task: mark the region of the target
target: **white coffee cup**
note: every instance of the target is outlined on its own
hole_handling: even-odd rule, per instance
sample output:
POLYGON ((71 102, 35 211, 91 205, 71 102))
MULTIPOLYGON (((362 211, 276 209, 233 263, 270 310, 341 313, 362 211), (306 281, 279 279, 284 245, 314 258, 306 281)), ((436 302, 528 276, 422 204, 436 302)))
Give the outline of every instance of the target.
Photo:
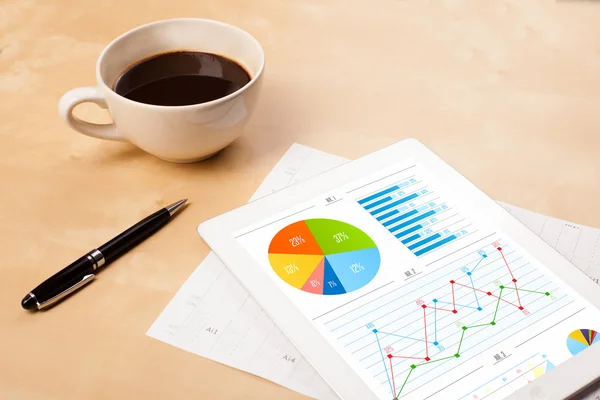
POLYGON ((59 114, 70 127, 83 134, 96 138, 119 141, 128 141, 145 151, 167 161, 184 163, 203 160, 215 154, 230 144, 240 136, 255 107, 260 89, 265 62, 263 50, 257 40, 248 33, 237 27, 221 22, 203 19, 183 18, 153 22, 136 28, 116 38, 102 52, 96 64, 97 87, 83 87, 72 89, 63 95, 59 103, 59 114), (139 61, 154 55, 176 50, 185 51, 198 51, 216 54, 234 60, 250 74, 251 81, 238 90, 226 96, 209 102, 184 106, 159 106, 132 101, 116 93, 113 88, 118 77, 129 67, 139 61), (93 102, 108 110, 114 122, 109 124, 95 124, 81 120, 73 115, 74 107, 85 102, 93 102))

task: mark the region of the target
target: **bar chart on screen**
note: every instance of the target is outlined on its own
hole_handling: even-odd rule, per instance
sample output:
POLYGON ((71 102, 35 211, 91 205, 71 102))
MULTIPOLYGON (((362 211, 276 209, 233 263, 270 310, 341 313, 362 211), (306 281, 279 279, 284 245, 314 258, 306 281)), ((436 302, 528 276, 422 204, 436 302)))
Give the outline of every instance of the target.
MULTIPOLYGON (((502 398, 554 367, 553 362, 526 347, 516 347, 511 341, 516 335, 534 336, 551 318, 566 318, 580 311, 572 298, 505 239, 493 238, 485 244, 409 283, 388 290, 360 306, 349 305, 319 317, 319 321, 335 339, 389 395, 389 399, 420 398, 426 394, 428 398, 502 398), (498 368, 506 366, 516 362, 520 367, 511 368, 496 379, 498 368)), ((564 344, 561 337, 560 343, 547 343, 548 347, 564 344)))
POLYGON ((431 254, 447 245, 460 240, 476 232, 471 223, 454 207, 428 184, 415 172, 393 184, 361 197, 356 200, 363 208, 415 255, 419 257, 431 254))

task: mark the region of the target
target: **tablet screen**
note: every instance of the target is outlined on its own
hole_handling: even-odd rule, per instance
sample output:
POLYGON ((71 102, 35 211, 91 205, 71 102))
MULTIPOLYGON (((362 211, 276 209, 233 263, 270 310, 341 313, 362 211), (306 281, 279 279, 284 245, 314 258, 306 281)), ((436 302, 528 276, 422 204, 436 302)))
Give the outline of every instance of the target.
POLYGON ((384 171, 319 196, 235 233, 236 239, 262 267, 272 280, 381 399, 503 399, 600 340, 600 312, 513 240, 501 227, 463 204, 466 193, 455 193, 451 182, 438 181, 425 167, 414 161, 406 161, 384 171))

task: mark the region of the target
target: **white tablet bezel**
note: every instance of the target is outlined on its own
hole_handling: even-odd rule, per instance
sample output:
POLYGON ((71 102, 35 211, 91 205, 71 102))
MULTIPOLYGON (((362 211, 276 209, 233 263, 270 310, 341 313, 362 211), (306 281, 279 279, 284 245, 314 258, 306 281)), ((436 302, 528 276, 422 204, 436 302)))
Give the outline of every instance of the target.
MULTIPOLYGON (((448 165, 444 161, 415 139, 407 139, 304 181, 201 223, 197 231, 282 330, 343 400, 377 400, 376 396, 361 379, 348 379, 356 373, 333 348, 312 324, 293 304, 235 238, 232 233, 238 231, 278 213, 359 179, 367 177, 404 159, 414 158, 436 172, 441 180, 453 180, 455 189, 468 191, 471 204, 465 206, 475 207, 482 215, 499 226, 527 251, 597 308, 600 309, 600 289, 587 276, 480 190, 448 165)), ((508 399, 564 399, 578 392, 600 377, 600 346, 594 346, 574 356, 512 395, 508 399), (577 374, 572 373, 576 366, 577 374)))

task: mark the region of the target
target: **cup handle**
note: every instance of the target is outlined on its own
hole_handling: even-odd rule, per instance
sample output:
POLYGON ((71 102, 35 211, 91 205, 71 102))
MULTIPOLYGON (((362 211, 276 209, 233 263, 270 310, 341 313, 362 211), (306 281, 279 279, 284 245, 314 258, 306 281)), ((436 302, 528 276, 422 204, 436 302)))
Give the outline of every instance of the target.
POLYGON ((85 135, 96 138, 117 141, 127 141, 117 130, 114 123, 104 124, 98 124, 92 123, 79 119, 73 115, 73 110, 77 105, 87 102, 92 102, 105 109, 108 108, 105 98, 100 89, 96 87, 82 87, 72 89, 65 93, 61 98, 59 102, 59 114, 64 121, 73 129, 85 135))

